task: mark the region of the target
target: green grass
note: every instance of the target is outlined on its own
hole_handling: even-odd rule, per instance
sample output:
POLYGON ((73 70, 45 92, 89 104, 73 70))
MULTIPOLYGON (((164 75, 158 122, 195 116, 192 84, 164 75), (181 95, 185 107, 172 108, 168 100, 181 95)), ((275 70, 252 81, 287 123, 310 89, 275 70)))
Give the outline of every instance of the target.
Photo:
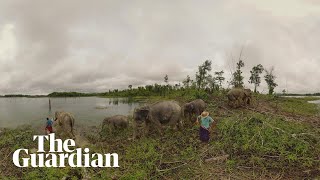
MULTIPOLYGON (((287 122, 278 118, 268 117, 258 114, 250 113, 240 116, 239 114, 222 119, 218 124, 213 134, 213 141, 208 145, 202 144, 198 139, 198 127, 188 127, 182 131, 174 131, 167 129, 163 137, 153 133, 150 137, 143 138, 133 141, 127 139, 132 131, 127 132, 123 134, 118 134, 116 139, 109 139, 101 142, 100 137, 95 136, 95 142, 89 146, 91 152, 110 153, 117 152, 119 155, 120 168, 87 168, 89 175, 94 179, 109 179, 113 178, 126 179, 164 179, 162 178, 187 179, 193 177, 206 178, 210 178, 213 174, 207 173, 221 167, 227 174, 231 174, 239 171, 239 167, 246 167, 257 173, 262 172, 273 172, 290 174, 299 172, 296 176, 301 177, 306 175, 303 171, 315 171, 320 166, 318 156, 320 153, 320 134, 318 130, 306 124, 287 122), (222 152, 230 155, 229 160, 217 164, 205 163, 204 160, 208 158, 222 155, 222 152)), ((8 177, 13 177, 17 178, 20 176, 26 179, 58 179, 64 177, 71 177, 80 178, 83 176, 81 168, 17 168, 10 166, 11 169, 4 168, 2 174, 8 177)), ((2 148, 14 149, 23 147, 27 148, 31 148, 35 146, 31 140, 32 131, 27 129, 27 131, 21 130, 6 130, 5 135, 0 138, 0 144, 2 148)), ((11 164, 7 162, 3 165, 11 164)))
POLYGON ((221 121, 218 126, 219 133, 218 140, 213 143, 217 144, 229 154, 231 155, 232 159, 237 165, 263 169, 263 170, 270 169, 292 172, 296 170, 301 171, 311 169, 315 170, 320 165, 318 157, 320 153, 320 134, 318 130, 308 125, 294 122, 288 122, 278 118, 263 116, 259 114, 251 114, 243 118, 230 117, 221 121))
MULTIPOLYGON (((320 176, 320 129, 305 123, 289 122, 281 118, 254 113, 238 108, 234 113, 221 117, 212 134, 212 141, 207 145, 200 142, 198 136, 198 127, 186 127, 181 131, 166 130, 163 136, 153 132, 150 136, 135 140, 129 140, 133 132, 132 128, 122 132, 108 133, 104 132, 99 135, 91 131, 84 134, 91 144, 88 145, 90 152, 109 153, 119 153, 119 168, 87 168, 88 175, 93 179, 188 179, 192 178, 201 179, 218 179, 222 177, 254 179, 259 178, 270 178, 280 176, 288 178, 314 178, 320 176), (223 155, 230 154, 229 158, 225 161, 206 163, 206 159, 223 155)), ((36 148, 36 144, 32 140, 32 136, 35 132, 29 127, 4 130, 0 136, 0 157, 8 157, 6 161, 0 161, 0 175, 10 179, 60 179, 64 177, 83 178, 83 170, 79 168, 17 168, 11 162, 10 153, 19 148, 36 148)), ((274 106, 276 102, 283 112, 291 112, 291 108, 296 110, 292 113, 300 115, 314 115, 319 112, 315 106, 306 102, 315 99, 305 98, 301 99, 295 98, 280 98, 261 95, 260 99, 269 102, 274 106)), ((214 117, 217 108, 215 105, 216 101, 208 99, 210 103, 208 109, 214 117)), ((162 100, 157 97, 147 100, 152 101, 162 100)), ((223 94, 216 97, 223 98, 223 94)))
POLYGON ((318 115, 319 113, 319 105, 307 102, 310 101, 319 100, 319 98, 310 97, 306 97, 304 98, 280 98, 273 103, 273 105, 279 107, 281 111, 283 111, 294 114, 299 115, 310 115, 308 116, 318 115), (277 105, 275 104, 278 103, 277 105))

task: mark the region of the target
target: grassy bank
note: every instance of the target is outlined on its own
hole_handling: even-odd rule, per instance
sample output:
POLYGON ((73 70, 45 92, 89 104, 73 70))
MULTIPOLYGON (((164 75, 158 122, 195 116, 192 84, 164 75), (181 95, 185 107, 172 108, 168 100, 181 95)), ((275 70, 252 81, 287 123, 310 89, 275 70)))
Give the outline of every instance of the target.
MULTIPOLYGON (((35 133, 29 126, 22 129, 1 130, 0 141, 1 157, 5 157, 0 163, 0 174, 5 178, 42 179, 72 177, 76 179, 88 176, 94 179, 207 179, 227 177, 234 179, 279 178, 320 178, 320 126, 311 125, 306 121, 302 122, 290 120, 297 114, 307 120, 312 117, 318 118, 317 105, 307 103, 311 99, 281 98, 267 96, 259 97, 256 107, 251 107, 260 110, 270 110, 270 114, 261 113, 243 108, 225 110, 225 100, 223 95, 207 96, 208 109, 217 122, 212 132, 212 141, 208 144, 200 143, 198 136, 198 126, 188 126, 179 131, 173 131, 169 129, 161 136, 154 132, 150 136, 135 140, 129 140, 133 132, 132 128, 124 132, 115 132, 117 134, 103 133, 101 138, 95 131, 88 130, 84 134, 89 143, 90 152, 109 153, 115 152, 119 154, 119 160, 120 168, 89 168, 85 169, 79 168, 16 168, 11 161, 12 151, 23 147, 29 149, 36 148, 31 136, 35 133), (227 157, 220 160, 211 159, 217 157, 227 157)), ((180 102, 187 101, 189 98, 181 95, 174 98, 180 102)), ((149 101, 159 101, 161 97, 149 98, 149 101)))

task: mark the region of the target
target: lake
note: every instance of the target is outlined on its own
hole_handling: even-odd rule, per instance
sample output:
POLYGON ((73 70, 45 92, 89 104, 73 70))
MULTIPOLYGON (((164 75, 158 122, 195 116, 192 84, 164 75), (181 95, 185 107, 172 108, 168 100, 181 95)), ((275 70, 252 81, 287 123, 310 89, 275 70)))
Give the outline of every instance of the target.
POLYGON ((320 100, 317 100, 313 101, 308 101, 311 103, 319 104, 320 106, 320 100))
POLYGON ((63 110, 74 114, 76 121, 75 126, 79 125, 94 126, 101 124, 104 118, 110 116, 119 114, 122 115, 131 115, 135 107, 139 106, 139 102, 132 102, 127 98, 111 98, 89 97, 65 98, 50 98, 51 104, 51 111, 49 108, 49 98, 45 97, 37 98, 13 97, 15 98, 0 98, 0 127, 5 128, 14 128, 21 125, 31 125, 35 127, 39 127, 44 126, 46 117, 54 117, 55 111, 63 110))
MULTIPOLYGON (((282 97, 291 98, 302 98, 311 97, 320 98, 320 96, 284 96, 282 97)), ((307 101, 310 103, 319 104, 320 106, 320 100, 317 100, 313 101, 307 101)))

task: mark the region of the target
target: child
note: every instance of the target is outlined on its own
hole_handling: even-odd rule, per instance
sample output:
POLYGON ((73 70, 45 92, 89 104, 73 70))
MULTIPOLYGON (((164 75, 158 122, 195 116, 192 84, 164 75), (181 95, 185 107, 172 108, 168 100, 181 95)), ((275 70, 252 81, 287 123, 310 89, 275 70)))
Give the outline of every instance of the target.
POLYGON ((209 129, 212 124, 215 121, 209 116, 209 112, 205 111, 203 112, 202 112, 200 116, 197 117, 197 124, 198 124, 200 120, 200 130, 199 128, 200 140, 203 142, 208 142, 210 138, 210 133, 209 129))
POLYGON ((51 119, 47 118, 45 119, 47 120, 45 130, 47 135, 48 134, 53 133, 52 124, 53 126, 53 121, 51 119))

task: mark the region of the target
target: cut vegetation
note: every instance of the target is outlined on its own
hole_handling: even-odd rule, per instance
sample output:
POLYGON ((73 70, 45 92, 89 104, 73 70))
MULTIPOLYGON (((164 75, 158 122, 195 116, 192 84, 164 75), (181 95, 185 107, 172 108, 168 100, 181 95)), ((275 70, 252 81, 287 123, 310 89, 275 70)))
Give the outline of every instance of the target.
MULTIPOLYGON (((29 127, 2 130, 0 136, 1 159, 0 164, 0 173, 2 178, 15 179, 38 179, 67 178, 80 179, 88 177, 95 179, 208 179, 226 177, 234 179, 277 178, 320 178, 320 124, 312 122, 320 120, 318 108, 315 104, 308 104, 309 98, 277 98, 269 96, 260 95, 254 106, 247 108, 230 109, 226 105, 224 95, 216 95, 205 98, 208 105, 208 110, 217 123, 212 134, 212 141, 208 144, 201 143, 198 139, 198 126, 186 127, 181 131, 166 130, 163 137, 154 132, 150 136, 135 140, 131 140, 132 128, 127 132, 119 134, 101 134, 101 138, 98 132, 99 126, 94 129, 84 128, 76 131, 82 131, 89 144, 85 146, 90 148, 90 152, 115 152, 119 154, 119 162, 120 168, 37 168, 16 168, 11 161, 11 157, 14 150, 21 148, 32 149, 38 147, 32 140, 32 135, 38 133, 29 127), (112 135, 115 139, 109 138, 112 135)), ((181 102, 189 100, 188 97, 181 96, 174 99, 181 102)))

